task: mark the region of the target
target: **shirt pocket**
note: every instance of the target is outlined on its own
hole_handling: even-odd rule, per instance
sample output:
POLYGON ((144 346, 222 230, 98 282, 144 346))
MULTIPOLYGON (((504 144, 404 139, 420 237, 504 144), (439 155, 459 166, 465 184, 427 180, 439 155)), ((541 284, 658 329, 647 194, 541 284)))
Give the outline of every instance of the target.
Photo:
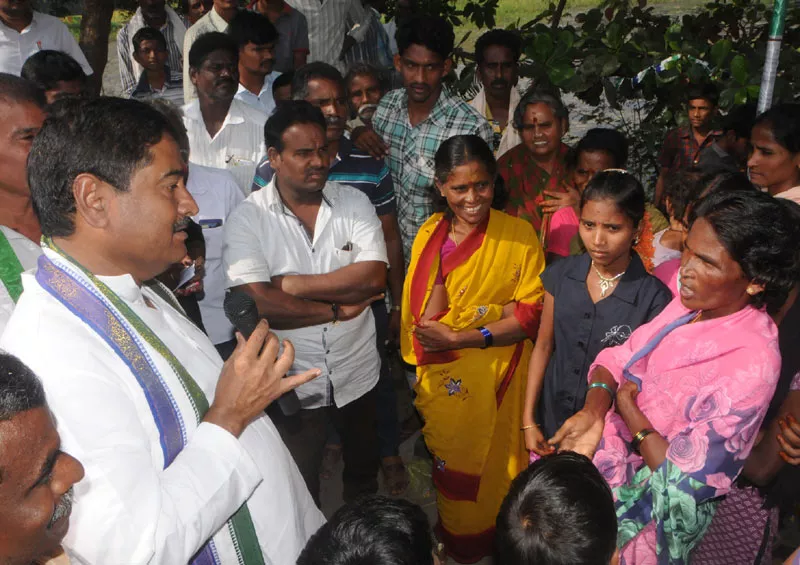
POLYGON ((347 250, 338 248, 334 248, 334 255, 336 264, 336 268, 342 268, 354 263, 355 259, 355 251, 351 249, 347 250))
POLYGON ((256 162, 244 156, 240 156, 232 154, 225 155, 225 162, 228 168, 233 169, 240 167, 256 167, 256 162))

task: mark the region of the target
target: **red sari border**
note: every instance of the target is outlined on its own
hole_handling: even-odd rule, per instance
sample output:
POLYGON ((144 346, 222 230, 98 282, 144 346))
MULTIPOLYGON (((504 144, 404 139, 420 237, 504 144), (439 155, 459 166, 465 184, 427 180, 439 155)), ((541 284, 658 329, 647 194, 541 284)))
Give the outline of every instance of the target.
POLYGON ((473 475, 457 471, 446 469, 446 463, 440 468, 435 462, 432 472, 432 479, 438 491, 449 500, 456 501, 476 502, 481 480, 481 475, 473 475))
POLYGON ((537 337, 543 309, 543 305, 541 302, 533 303, 534 304, 518 302, 515 307, 514 316, 521 325, 526 334, 530 339, 535 341, 537 337))
POLYGON ((496 393, 496 403, 498 408, 499 408, 510 385, 512 379, 518 367, 524 348, 524 341, 517 343, 513 354, 510 360, 508 368, 500 385, 496 393))
MULTIPOLYGON (((430 275, 441 255, 441 250, 449 235, 451 219, 444 215, 436 226, 427 243, 422 251, 411 281, 410 294, 410 306, 415 325, 419 323, 424 312, 425 303, 430 275)), ((482 246, 491 214, 491 212, 464 240, 457 248, 442 264, 442 274, 445 278, 449 273, 469 259, 482 246)), ((412 342, 418 366, 449 363, 459 358, 458 351, 426 352, 414 334, 412 336, 412 342)), ((447 314, 446 310, 435 315, 432 319, 437 320, 447 314)))
POLYGON ((447 551, 447 555, 451 557, 459 563, 466 564, 471 564, 479 561, 484 557, 492 555, 494 547, 495 531, 494 527, 477 534, 463 535, 456 535, 448 532, 439 521, 435 527, 435 532, 438 539, 444 544, 447 551))
MULTIPOLYGON (((442 276, 446 278, 448 274, 468 260, 472 255, 480 249, 484 241, 491 213, 491 211, 482 222, 472 230, 464 240, 457 247, 442 263, 442 276)), ((445 219, 449 227, 451 223, 450 218, 445 219)))

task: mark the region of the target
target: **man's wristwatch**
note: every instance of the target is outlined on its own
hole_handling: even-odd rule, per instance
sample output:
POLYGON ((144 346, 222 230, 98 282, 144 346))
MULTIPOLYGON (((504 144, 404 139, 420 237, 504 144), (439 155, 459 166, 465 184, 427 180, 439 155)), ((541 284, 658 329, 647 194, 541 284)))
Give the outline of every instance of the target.
POLYGON ((336 324, 339 320, 339 305, 335 303, 332 303, 331 305, 333 316, 333 318, 332 323, 336 324))

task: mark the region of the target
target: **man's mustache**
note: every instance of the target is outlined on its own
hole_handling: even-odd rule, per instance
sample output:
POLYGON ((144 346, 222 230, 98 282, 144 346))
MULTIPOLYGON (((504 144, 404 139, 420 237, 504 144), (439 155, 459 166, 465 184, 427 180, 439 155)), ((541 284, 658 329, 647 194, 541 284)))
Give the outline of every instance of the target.
POLYGON ((499 80, 492 81, 491 86, 494 87, 507 87, 509 86, 509 82, 505 80, 501 79, 497 79, 499 80))
POLYGON ((326 116, 325 121, 326 119, 326 125, 329 126, 342 127, 344 123, 344 120, 337 116, 326 116))
POLYGON ((56 522, 70 513, 74 498, 74 489, 70 488, 61 498, 57 505, 47 526, 48 529, 52 528, 56 522))
POLYGON ((188 217, 184 217, 183 219, 177 222, 173 225, 173 232, 176 233, 179 231, 181 231, 185 230, 188 226, 190 221, 188 217))

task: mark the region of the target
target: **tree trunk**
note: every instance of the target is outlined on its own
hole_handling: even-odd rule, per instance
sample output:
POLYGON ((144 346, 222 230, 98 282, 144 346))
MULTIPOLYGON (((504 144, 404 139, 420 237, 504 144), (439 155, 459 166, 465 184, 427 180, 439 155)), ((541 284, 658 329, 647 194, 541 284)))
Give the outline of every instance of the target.
POLYGON ((555 30, 559 27, 561 17, 562 17, 564 9, 566 4, 566 0, 559 0, 554 12, 551 22, 551 28, 555 30))
POLYGON ((103 81, 103 74, 108 56, 108 48, 114 5, 113 0, 84 0, 79 43, 93 70, 93 74, 89 80, 89 89, 97 95, 101 92, 103 81))

